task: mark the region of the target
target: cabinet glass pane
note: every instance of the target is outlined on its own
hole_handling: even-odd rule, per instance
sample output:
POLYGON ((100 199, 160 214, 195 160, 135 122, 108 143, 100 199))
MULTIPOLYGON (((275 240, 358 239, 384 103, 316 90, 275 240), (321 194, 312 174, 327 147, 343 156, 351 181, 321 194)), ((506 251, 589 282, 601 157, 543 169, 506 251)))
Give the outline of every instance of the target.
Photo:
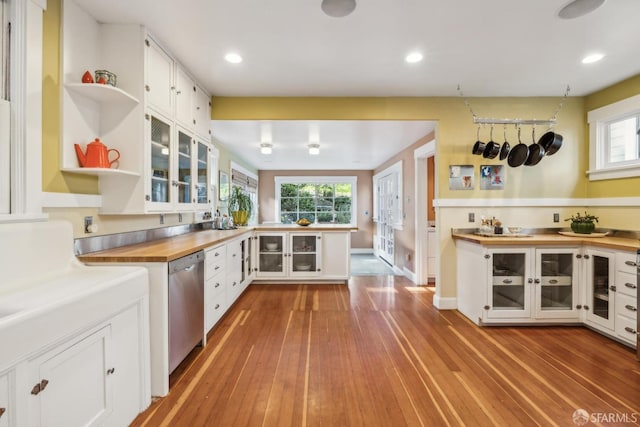
POLYGON ((492 272, 493 276, 492 289, 492 310, 525 310, 525 253, 511 254, 495 253, 492 258, 492 272))
POLYGON ((197 174, 196 191, 197 203, 202 204, 207 204, 209 199, 207 190, 208 176, 208 148, 205 143, 198 142, 197 165, 197 174))
POLYGON ((317 239, 315 235, 292 235, 292 268, 294 272, 316 271, 317 268, 316 263, 316 247, 317 239))
POLYGON ((259 244, 259 270, 262 272, 284 272, 283 263, 283 236, 260 236, 258 246, 259 244))
POLYGON ((573 303, 572 299, 573 295, 573 285, 572 281, 573 273, 573 257, 571 253, 565 254, 541 254, 541 299, 540 304, 542 310, 571 310, 573 303))
POLYGON ((593 257, 593 275, 592 279, 593 287, 593 299, 592 303, 593 309, 593 314, 605 319, 609 319, 609 274, 609 262, 608 258, 595 255, 593 257))
POLYGON ((190 136, 180 132, 178 134, 178 144, 179 148, 178 159, 178 203, 190 203, 191 170, 191 145, 192 141, 190 136))
POLYGON ((151 119, 151 158, 152 180, 151 186, 152 192, 152 202, 170 202, 169 181, 170 177, 169 168, 171 133, 171 129, 170 125, 152 116, 151 119))

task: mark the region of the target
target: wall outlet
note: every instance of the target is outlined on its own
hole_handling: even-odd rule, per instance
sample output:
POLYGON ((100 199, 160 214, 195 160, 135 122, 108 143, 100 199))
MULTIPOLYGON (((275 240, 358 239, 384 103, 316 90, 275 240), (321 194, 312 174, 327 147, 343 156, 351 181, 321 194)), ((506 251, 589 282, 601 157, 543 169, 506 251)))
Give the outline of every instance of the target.
POLYGON ((554 223, 558 223, 560 221, 559 217, 559 213, 554 213, 553 216, 553 221, 554 223))
POLYGON ((91 216, 85 216, 84 219, 84 232, 87 233, 91 233, 90 228, 93 223, 93 217, 91 216))
POLYGON ((165 216, 164 214, 160 214, 160 224, 163 225, 165 221, 165 216))
POLYGON ((180 224, 183 220, 183 218, 182 213, 178 213, 178 221, 180 224))
POLYGON ((475 222, 475 214, 471 212, 468 215, 468 222, 472 223, 475 222))

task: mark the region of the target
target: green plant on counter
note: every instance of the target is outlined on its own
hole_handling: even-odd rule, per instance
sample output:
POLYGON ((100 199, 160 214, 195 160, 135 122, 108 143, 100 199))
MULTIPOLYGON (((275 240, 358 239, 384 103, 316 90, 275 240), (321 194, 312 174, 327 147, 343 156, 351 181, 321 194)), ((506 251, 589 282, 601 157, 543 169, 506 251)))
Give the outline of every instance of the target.
POLYGON ((239 186, 234 186, 228 200, 228 212, 232 217, 235 225, 246 225, 253 212, 253 203, 248 193, 239 186))
POLYGON ((575 216, 573 215, 569 218, 565 219, 565 221, 571 221, 571 228, 575 233, 584 234, 588 234, 592 233, 595 229, 595 225, 598 221, 598 217, 593 215, 589 214, 585 211, 584 216, 578 212, 575 216))

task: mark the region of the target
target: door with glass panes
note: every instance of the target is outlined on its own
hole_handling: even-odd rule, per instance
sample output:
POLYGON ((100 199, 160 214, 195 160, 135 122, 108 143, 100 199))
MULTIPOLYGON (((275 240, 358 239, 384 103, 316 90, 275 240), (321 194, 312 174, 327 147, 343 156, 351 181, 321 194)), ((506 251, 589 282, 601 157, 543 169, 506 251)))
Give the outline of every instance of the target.
POLYGON ((574 248, 556 248, 552 249, 536 249, 536 272, 534 280, 535 298, 535 318, 578 318, 579 314, 576 307, 578 299, 578 258, 579 250, 574 248))
POLYGON ((149 138, 150 174, 148 183, 149 187, 145 191, 145 197, 148 211, 165 211, 170 210, 173 202, 172 186, 171 183, 175 180, 172 168, 172 157, 174 148, 172 143, 173 137, 173 126, 169 120, 156 113, 150 112, 145 115, 147 127, 147 137, 149 138))
POLYGON ((583 307, 586 312, 586 321, 608 329, 613 330, 615 315, 614 309, 615 295, 612 288, 614 277, 614 254, 609 252, 596 249, 588 248, 583 256, 586 262, 586 282, 587 290, 585 303, 583 307))
POLYGON ((529 271, 530 265, 530 251, 526 249, 506 249, 487 250, 486 258, 488 263, 487 273, 488 293, 488 300, 485 308, 487 318, 529 318, 531 314, 531 296, 529 280, 531 276, 529 271))

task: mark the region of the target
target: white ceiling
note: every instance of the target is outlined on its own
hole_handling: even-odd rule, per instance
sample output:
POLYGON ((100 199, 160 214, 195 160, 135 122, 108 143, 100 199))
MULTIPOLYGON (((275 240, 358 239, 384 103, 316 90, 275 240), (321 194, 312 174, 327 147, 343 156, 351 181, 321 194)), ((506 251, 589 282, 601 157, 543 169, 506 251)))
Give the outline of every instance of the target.
MULTIPOLYGON (((640 0, 607 0, 600 9, 579 18, 564 21, 556 15, 569 0, 514 1, 510 0, 359 0, 355 12, 344 18, 330 18, 320 10, 320 0, 108 0, 76 0, 100 22, 130 22, 144 24, 214 96, 459 96, 456 88, 459 83, 467 96, 561 96, 570 84, 572 96, 585 95, 640 72, 640 0), (599 51, 606 56, 598 63, 585 65, 580 62, 583 56, 599 51), (422 52, 425 60, 416 64, 404 63, 405 54, 415 50, 422 52), (244 62, 230 65, 222 59, 230 50, 242 54, 244 62)), ((236 141, 234 147, 219 139, 233 150, 249 151, 258 141, 236 141)), ((370 140, 361 139, 344 144, 365 144, 346 151, 364 153, 370 140)), ((253 136, 260 123, 246 123, 250 128, 236 131, 253 136)), ((313 166, 297 158, 287 169, 313 166)), ((366 130, 360 125, 353 135, 374 134, 373 129, 366 130)), ((255 158, 257 168, 272 169, 276 168, 255 158)), ((271 165, 282 164, 275 149, 271 165)), ((346 156, 333 159, 337 166, 342 158, 352 165, 346 156)), ((282 137, 281 141, 298 138, 293 134, 282 137)), ((219 136, 225 128, 221 126, 215 131, 219 136)), ((416 141, 403 141, 407 145, 416 141)))

